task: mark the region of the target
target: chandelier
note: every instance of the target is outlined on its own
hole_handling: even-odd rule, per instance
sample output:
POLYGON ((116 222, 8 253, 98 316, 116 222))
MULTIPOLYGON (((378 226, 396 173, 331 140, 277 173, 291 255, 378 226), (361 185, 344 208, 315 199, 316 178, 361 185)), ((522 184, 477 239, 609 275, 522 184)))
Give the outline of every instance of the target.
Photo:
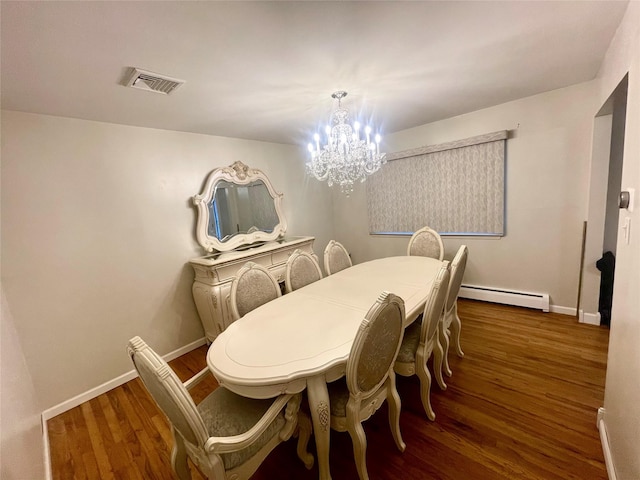
POLYGON ((330 123, 326 128, 326 136, 325 143, 321 145, 319 133, 314 134, 314 143, 309 143, 310 160, 306 163, 308 172, 320 181, 326 180, 330 187, 335 184, 339 185, 342 192, 348 196, 353 190, 353 185, 356 181, 365 182, 366 176, 377 172, 386 161, 384 152, 381 155, 379 146, 381 138, 378 133, 371 139, 371 128, 367 125, 362 136, 360 122, 354 122, 352 127, 349 123, 349 114, 347 109, 341 107, 341 101, 348 93, 344 91, 336 91, 331 97, 338 100, 338 108, 332 113, 330 123))

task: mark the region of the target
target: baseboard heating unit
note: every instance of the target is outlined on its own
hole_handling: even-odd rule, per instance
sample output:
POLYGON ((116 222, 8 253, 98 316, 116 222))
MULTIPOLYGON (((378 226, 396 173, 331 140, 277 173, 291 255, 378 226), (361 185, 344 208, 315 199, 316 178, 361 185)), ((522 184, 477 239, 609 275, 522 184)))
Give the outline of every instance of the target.
POLYGON ((467 285, 463 284, 460 289, 459 297, 484 301, 503 304, 539 309, 545 312, 549 312, 550 303, 548 294, 533 293, 495 288, 467 285))

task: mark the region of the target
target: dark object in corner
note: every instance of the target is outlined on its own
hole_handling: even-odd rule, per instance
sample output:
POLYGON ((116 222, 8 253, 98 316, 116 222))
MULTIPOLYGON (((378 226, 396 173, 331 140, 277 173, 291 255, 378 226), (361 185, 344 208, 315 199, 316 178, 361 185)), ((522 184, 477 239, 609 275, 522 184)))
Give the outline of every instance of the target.
POLYGON ((603 257, 596 262, 596 266, 601 273, 600 291, 599 298, 599 310, 601 317, 601 325, 609 326, 611 321, 611 312, 613 292, 613 288, 615 264, 615 257, 612 252, 608 251, 603 254, 603 257))

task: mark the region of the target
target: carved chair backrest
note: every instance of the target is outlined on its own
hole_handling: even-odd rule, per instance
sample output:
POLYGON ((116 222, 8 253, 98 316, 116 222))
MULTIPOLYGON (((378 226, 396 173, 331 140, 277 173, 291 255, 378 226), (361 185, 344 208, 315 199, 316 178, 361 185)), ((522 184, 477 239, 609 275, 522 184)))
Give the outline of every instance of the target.
POLYGON ((461 245, 456 254, 452 262, 451 267, 452 272, 448 290, 445 312, 449 312, 453 307, 457 299, 466 266, 468 254, 468 249, 466 245, 461 245))
POLYGON ((189 393, 170 366, 138 336, 129 340, 127 349, 134 366, 146 388, 160 409, 164 413, 175 430, 188 442, 197 447, 201 448, 209 437, 206 427, 189 393))
POLYGON ((444 261, 433 282, 429 296, 425 306, 422 322, 421 337, 420 344, 425 344, 430 340, 435 337, 440 318, 443 313, 449 285, 450 281, 450 262, 444 261))
POLYGON ((373 306, 369 310, 360 326, 351 349, 346 369, 346 381, 351 396, 365 397, 374 392, 385 382, 395 362, 401 343, 404 331, 405 309, 403 299, 393 294, 384 291, 373 306))
POLYGON ((324 263, 326 274, 329 275, 333 274, 352 266, 351 259, 345 247, 340 243, 334 240, 331 240, 325 249, 324 254, 324 263))
POLYGON ((407 255, 412 256, 424 256, 434 258, 441 260, 444 258, 444 248, 442 240, 439 234, 434 230, 426 226, 414 233, 410 240, 407 251, 407 255))
POLYGON ((314 256, 307 252, 303 252, 300 250, 295 250, 289 258, 286 265, 285 280, 286 291, 290 292, 321 279, 322 277, 322 272, 320 267, 314 256))
POLYGON ((240 318, 254 309, 264 304, 281 296, 281 290, 277 281, 269 271, 264 267, 253 262, 247 262, 238 272, 232 283, 230 295, 232 315, 236 319, 240 318))

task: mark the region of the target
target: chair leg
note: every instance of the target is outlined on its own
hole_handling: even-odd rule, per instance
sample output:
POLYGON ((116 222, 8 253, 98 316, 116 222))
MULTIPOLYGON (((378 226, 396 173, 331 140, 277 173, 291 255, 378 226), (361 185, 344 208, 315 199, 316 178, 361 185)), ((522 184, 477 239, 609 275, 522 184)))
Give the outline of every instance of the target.
POLYGON ((367 444, 365 432, 359 420, 356 412, 355 411, 351 414, 347 413, 347 428, 352 440, 355 461, 358 474, 360 480, 369 480, 366 464, 366 452, 367 444))
POLYGON ((446 334, 446 346, 443 350, 443 373, 449 377, 453 376, 452 375, 452 371, 449 364, 448 357, 449 349, 451 342, 451 332, 447 329, 446 334))
POLYGON ((443 350, 443 371, 447 376, 451 377, 452 373, 448 361, 448 355, 450 343, 450 334, 448 325, 449 321, 445 315, 444 321, 441 325, 440 337, 441 343, 443 350))
POLYGON ((401 400, 396 388, 395 378, 395 374, 392 369, 387 380, 387 396, 389 420, 390 428, 395 442, 399 450, 403 453, 406 448, 406 445, 401 437, 400 424, 401 400))
POLYGON ((424 410, 428 417, 431 421, 435 420, 435 413, 431 406, 430 397, 431 380, 431 376, 425 361, 425 362, 421 362, 421 365, 417 365, 416 372, 420 381, 421 393, 421 398, 424 410))
POLYGON ((461 348, 460 339, 461 325, 461 321, 457 313, 457 303, 453 313, 452 319, 451 326, 452 339, 456 352, 459 357, 464 357, 464 353, 461 348))
POLYGON ((308 443, 312 433, 312 427, 310 419, 304 412, 298 412, 298 424, 299 428, 298 433, 297 454, 307 469, 311 469, 314 463, 314 457, 308 450, 308 443))
POLYGON ((174 445, 171 457, 171 464, 174 471, 180 480, 190 480, 192 479, 188 465, 186 448, 182 437, 174 432, 173 431, 174 445))
POLYGON ((444 354, 443 347, 441 341, 441 326, 439 326, 439 330, 438 337, 435 342, 434 347, 434 357, 433 368, 437 383, 442 390, 446 390, 447 387, 444 381, 443 374, 443 362, 444 354))

